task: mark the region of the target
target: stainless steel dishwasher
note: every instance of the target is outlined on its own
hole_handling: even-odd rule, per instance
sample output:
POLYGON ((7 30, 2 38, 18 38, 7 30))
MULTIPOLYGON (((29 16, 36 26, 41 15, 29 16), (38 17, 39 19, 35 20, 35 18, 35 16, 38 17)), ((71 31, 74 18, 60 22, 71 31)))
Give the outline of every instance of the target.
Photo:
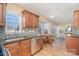
POLYGON ((31 55, 32 55, 39 51, 40 49, 38 41, 39 42, 38 36, 37 38, 32 38, 31 41, 31 55))

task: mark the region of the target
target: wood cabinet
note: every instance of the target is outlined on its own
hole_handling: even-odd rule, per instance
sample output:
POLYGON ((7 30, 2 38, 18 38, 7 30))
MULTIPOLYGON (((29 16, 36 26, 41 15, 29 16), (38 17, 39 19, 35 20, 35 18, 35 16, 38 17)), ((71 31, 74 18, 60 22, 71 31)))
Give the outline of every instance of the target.
POLYGON ((24 11, 23 12, 23 17, 22 21, 24 21, 22 23, 24 28, 27 27, 31 28, 33 25, 33 20, 32 13, 31 13, 27 11, 28 12, 24 11))
POLYGON ((20 48, 19 42, 11 42, 13 43, 6 44, 5 47, 6 48, 8 49, 12 57, 13 56, 19 56, 20 54, 20 50, 19 46, 20 48))
POLYGON ((20 42, 21 46, 20 44, 21 52, 21 56, 30 56, 31 54, 31 40, 24 40, 20 42))
POLYGON ((29 13, 24 11, 22 13, 22 27, 24 28, 29 26, 29 23, 28 25, 29 19, 28 21, 29 17, 29 13))
POLYGON ((29 20, 28 24, 29 22, 29 26, 30 28, 34 27, 34 18, 32 13, 30 13, 28 21, 29 20))
POLYGON ((39 27, 39 17, 40 16, 34 15, 35 19, 34 20, 34 27, 39 27))
POLYGON ((39 16, 30 12, 26 10, 25 9, 22 13, 22 27, 24 28, 28 27, 29 28, 35 28, 39 27, 39 16))
POLYGON ((30 56, 31 54, 31 40, 23 40, 15 42, 14 42, 6 44, 5 45, 5 49, 6 47, 9 51, 12 57, 13 56, 30 56))
POLYGON ((71 49, 69 48, 73 49, 76 49, 77 47, 77 39, 73 37, 67 37, 66 43, 67 45, 66 44, 67 48, 71 49))
POLYGON ((6 18, 5 17, 6 5, 7 4, 1 3, 0 4, 0 27, 5 25, 5 20, 6 18))
POLYGON ((79 28, 79 10, 76 10, 74 13, 74 26, 79 28))
POLYGON ((71 52, 75 54, 79 55, 79 38, 77 37, 68 36, 66 39, 66 45, 67 51, 71 52))

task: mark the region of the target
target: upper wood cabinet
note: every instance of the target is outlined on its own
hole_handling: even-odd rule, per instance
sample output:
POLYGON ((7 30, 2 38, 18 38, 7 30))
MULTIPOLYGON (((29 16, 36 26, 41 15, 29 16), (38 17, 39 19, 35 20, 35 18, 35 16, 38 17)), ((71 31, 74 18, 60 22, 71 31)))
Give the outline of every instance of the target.
POLYGON ((25 9, 22 13, 22 27, 24 28, 28 27, 29 28, 35 28, 39 27, 39 16, 30 12, 26 10, 25 9))
POLYGON ((79 27, 79 10, 76 10, 74 13, 74 25, 75 27, 79 27))
POLYGON ((5 25, 5 18, 6 20, 5 16, 6 6, 6 4, 0 3, 0 27, 5 25))
POLYGON ((39 16, 35 15, 34 16, 34 27, 39 27, 39 16))

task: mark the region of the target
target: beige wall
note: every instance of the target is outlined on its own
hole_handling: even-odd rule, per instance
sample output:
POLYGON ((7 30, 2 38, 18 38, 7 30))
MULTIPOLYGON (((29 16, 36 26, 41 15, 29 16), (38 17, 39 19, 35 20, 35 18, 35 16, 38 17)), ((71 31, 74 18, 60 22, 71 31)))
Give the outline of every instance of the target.
MULTIPOLYGON (((22 17, 22 13, 21 13, 25 8, 22 7, 14 4, 8 4, 7 6, 7 10, 11 10, 15 12, 16 14, 20 16, 20 22, 19 20, 20 26, 20 32, 21 30, 21 25, 22 27, 21 23, 22 17)), ((40 22, 47 22, 49 24, 49 28, 48 31, 50 32, 52 26, 52 22, 51 22, 47 19, 41 16, 40 17, 40 22)))

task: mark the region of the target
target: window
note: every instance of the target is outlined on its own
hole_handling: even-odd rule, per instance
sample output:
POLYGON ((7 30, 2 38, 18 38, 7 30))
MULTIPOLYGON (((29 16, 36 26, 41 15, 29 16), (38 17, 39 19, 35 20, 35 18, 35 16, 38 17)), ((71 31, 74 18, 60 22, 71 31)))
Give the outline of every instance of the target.
POLYGON ((48 31, 48 23, 46 22, 40 22, 40 25, 41 33, 45 33, 43 32, 48 31))
POLYGON ((44 30, 48 30, 48 23, 44 23, 44 30))
POLYGON ((7 11, 6 14, 6 31, 7 33, 11 33, 17 31, 19 31, 19 15, 16 14, 12 11, 7 11))

